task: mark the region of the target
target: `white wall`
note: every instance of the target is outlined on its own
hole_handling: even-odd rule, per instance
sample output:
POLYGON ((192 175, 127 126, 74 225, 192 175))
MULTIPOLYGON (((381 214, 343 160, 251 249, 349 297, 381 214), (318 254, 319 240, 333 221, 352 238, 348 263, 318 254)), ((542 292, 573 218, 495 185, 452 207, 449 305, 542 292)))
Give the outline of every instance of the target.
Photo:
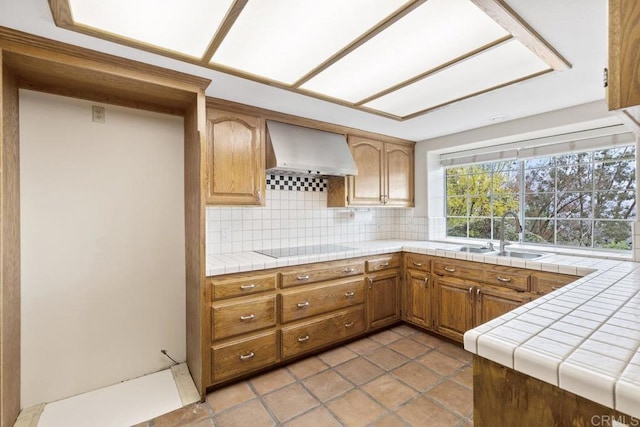
POLYGON ((20 103, 22 288, 21 403, 22 408, 41 402, 55 400, 153 372, 170 365, 159 349, 166 349, 178 360, 185 360, 185 299, 183 133, 183 118, 106 105, 106 123, 92 123, 91 102, 21 90, 20 103))

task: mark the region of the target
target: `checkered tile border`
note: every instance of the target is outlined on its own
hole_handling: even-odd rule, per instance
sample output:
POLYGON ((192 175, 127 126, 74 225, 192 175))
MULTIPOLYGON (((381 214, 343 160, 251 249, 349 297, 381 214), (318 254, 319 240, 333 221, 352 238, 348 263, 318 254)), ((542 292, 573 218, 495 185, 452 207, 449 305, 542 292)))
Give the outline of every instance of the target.
POLYGON ((327 179, 310 177, 300 176, 267 175, 266 183, 268 188, 273 190, 296 191, 316 191, 321 192, 325 191, 327 184, 327 179))

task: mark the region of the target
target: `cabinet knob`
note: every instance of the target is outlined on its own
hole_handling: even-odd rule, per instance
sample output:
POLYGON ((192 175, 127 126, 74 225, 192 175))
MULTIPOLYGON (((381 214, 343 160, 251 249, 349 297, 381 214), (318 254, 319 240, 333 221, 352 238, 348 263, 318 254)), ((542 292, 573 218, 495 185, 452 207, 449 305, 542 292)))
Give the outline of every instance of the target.
POLYGON ((355 294, 355 292, 353 291, 349 291, 344 293, 345 297, 350 298, 354 296, 355 294))
POLYGON ((353 320, 352 322, 346 323, 344 324, 345 328, 349 328, 353 326, 354 324, 353 320))
POLYGON ((253 314, 249 314, 251 315, 246 315, 240 316, 240 320, 244 321, 249 320, 251 320, 255 318, 255 315, 253 314))
POLYGON ((310 277, 310 275, 300 275, 302 276, 297 276, 297 280, 299 281, 308 280, 310 277))
POLYGON ((257 286, 254 284, 248 284, 244 285, 240 285, 240 289, 243 290, 248 290, 253 289, 257 286))
POLYGON ((311 304, 307 301, 305 301, 301 303, 297 303, 297 307, 299 308, 303 308, 308 306, 311 304))
POLYGON ((298 336, 297 341, 302 343, 303 342, 308 341, 310 339, 309 335, 305 335, 307 336, 299 337, 298 336))
POLYGON ((245 360, 253 358, 255 355, 255 353, 253 352, 251 352, 247 354, 242 354, 239 356, 240 360, 245 360))

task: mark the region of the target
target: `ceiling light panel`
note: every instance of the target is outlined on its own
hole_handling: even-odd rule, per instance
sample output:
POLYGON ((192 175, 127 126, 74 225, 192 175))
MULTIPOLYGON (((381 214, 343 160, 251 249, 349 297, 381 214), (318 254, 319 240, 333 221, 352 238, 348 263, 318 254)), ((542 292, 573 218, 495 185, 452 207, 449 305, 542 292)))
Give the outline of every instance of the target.
POLYGON ((69 3, 75 23, 90 27, 140 42, 198 58, 202 56, 232 3, 232 0, 186 0, 178 1, 136 0, 70 0, 69 3))
POLYGON ((550 69, 550 67, 527 48, 516 40, 512 40, 440 71, 419 81, 364 104, 365 107, 403 117, 448 103, 464 97, 496 87, 550 69))
POLYGON ((236 69, 246 73, 288 84, 293 83, 376 25, 405 4, 407 0, 250 0, 245 7, 214 55, 211 62, 236 69))
POLYGON ((504 37, 510 34, 489 17, 469 0, 429 0, 412 12, 306 83, 300 88, 355 103, 424 72, 435 68, 504 37))

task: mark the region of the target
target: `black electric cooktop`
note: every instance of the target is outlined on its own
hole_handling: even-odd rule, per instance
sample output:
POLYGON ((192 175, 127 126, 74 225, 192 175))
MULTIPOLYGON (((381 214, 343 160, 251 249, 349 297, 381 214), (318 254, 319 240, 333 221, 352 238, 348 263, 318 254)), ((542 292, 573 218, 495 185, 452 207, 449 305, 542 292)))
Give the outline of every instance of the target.
POLYGON ((321 245, 317 245, 282 248, 274 249, 256 250, 255 252, 275 258, 305 255, 315 255, 349 250, 353 248, 332 244, 325 244, 321 245))

